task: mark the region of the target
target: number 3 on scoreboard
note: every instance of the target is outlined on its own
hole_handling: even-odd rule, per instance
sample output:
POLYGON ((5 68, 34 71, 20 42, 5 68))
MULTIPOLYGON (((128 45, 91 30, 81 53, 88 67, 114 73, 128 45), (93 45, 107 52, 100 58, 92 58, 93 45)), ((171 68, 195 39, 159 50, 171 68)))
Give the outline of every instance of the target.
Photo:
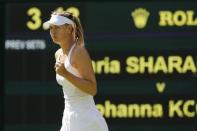
POLYGON ((26 23, 27 27, 31 30, 35 30, 39 28, 40 28, 40 27, 42 23, 41 16, 40 18, 41 14, 41 13, 40 9, 36 8, 37 7, 33 7, 29 9, 28 10, 27 12, 28 16, 31 16, 31 21, 29 21, 26 23))

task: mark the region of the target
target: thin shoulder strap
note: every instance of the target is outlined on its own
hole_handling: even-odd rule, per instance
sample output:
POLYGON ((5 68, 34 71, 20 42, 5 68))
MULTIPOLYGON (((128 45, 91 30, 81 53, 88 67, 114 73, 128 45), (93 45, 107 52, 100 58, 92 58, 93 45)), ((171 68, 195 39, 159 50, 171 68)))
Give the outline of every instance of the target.
POLYGON ((68 57, 69 62, 70 62, 72 51, 74 48, 76 44, 74 43, 71 48, 69 52, 68 57))

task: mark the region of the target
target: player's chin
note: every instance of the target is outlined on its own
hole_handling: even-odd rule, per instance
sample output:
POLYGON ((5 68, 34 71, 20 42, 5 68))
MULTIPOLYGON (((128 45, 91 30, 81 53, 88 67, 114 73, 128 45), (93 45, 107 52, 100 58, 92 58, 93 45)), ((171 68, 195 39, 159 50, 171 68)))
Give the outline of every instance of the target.
POLYGON ((57 39, 53 38, 52 39, 55 44, 58 44, 59 42, 57 39))

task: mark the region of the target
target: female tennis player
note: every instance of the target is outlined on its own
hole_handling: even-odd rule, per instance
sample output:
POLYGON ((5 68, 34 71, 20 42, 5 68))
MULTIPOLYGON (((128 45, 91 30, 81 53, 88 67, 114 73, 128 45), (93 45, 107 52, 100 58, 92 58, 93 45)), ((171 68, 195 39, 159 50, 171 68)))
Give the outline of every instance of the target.
POLYGON ((101 114, 97 109, 94 102, 93 97, 97 92, 97 86, 95 77, 91 62, 91 59, 84 45, 83 29, 80 22, 79 18, 74 16, 68 12, 53 12, 49 21, 45 22, 42 26, 49 26, 50 30, 50 34, 52 39, 54 43, 58 44, 61 47, 55 53, 56 62, 54 67, 56 72, 56 78, 57 82, 61 85, 64 93, 65 104, 62 121, 62 126, 60 131, 108 131, 108 127, 105 120, 101 114))

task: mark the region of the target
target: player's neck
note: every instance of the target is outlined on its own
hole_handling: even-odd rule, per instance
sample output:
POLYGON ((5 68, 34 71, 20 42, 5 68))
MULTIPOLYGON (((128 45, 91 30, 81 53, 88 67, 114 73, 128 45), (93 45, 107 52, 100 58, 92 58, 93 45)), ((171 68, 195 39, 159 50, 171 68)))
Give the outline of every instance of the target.
POLYGON ((68 40, 66 41, 65 41, 61 43, 61 47, 63 52, 63 54, 68 55, 69 52, 74 43, 74 41, 72 40, 68 40))

